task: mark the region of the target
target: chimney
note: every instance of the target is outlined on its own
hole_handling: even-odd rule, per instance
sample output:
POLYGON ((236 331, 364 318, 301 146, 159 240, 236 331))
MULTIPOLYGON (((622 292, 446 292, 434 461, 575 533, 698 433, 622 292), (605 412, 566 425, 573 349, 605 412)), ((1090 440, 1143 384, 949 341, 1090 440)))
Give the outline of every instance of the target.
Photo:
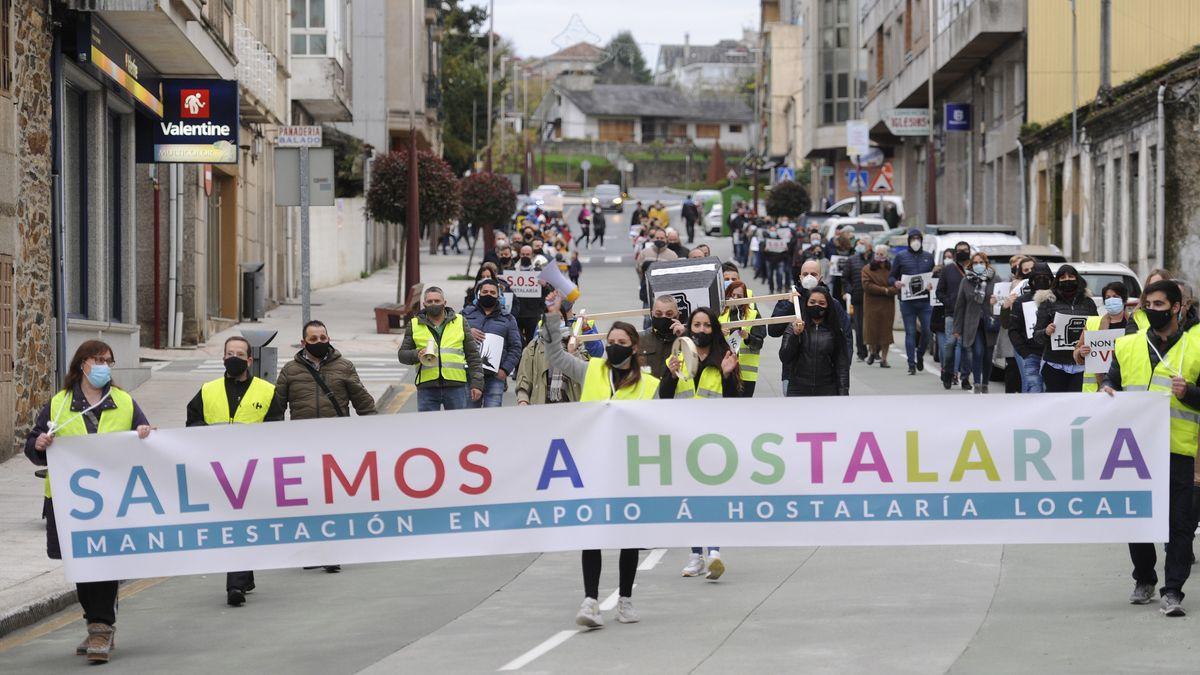
POLYGON ((686 65, 690 57, 690 34, 685 32, 684 37, 683 63, 686 65))

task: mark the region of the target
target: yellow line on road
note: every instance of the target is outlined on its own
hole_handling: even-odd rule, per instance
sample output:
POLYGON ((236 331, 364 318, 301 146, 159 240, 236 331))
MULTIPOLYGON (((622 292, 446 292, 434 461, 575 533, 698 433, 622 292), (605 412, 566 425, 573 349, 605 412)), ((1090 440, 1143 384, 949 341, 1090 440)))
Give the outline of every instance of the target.
MULTIPOLYGON (((4 638, 0 638, 0 654, 58 630, 82 619, 82 615, 76 609, 67 609, 31 627, 4 638)), ((125 599, 161 583, 170 577, 162 577, 136 580, 122 586, 119 591, 119 599, 125 599)))

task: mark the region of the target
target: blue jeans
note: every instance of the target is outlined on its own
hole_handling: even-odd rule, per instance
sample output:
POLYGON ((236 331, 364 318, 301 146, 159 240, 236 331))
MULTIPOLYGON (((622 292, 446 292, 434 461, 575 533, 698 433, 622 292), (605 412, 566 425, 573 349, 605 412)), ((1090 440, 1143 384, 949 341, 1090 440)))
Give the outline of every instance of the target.
POLYGON ((1040 393, 1044 392, 1044 386, 1041 374, 1042 360, 1039 355, 1032 355, 1029 357, 1022 357, 1018 354, 1016 358, 1021 367, 1022 393, 1040 393))
POLYGON ((964 347, 954 335, 954 316, 945 316, 945 331, 941 336, 940 348, 941 352, 941 370, 944 379, 952 379, 952 373, 957 372, 966 375, 970 370, 969 365, 964 366, 963 357, 964 347))
POLYGON ((986 333, 981 327, 976 330, 975 340, 972 345, 963 344, 960 348, 962 359, 962 373, 971 373, 975 385, 983 385, 986 381, 986 376, 990 374, 990 360, 988 356, 986 333))
POLYGON ((443 410, 457 410, 466 408, 468 399, 468 387, 464 385, 452 386, 419 388, 417 392, 418 396, 418 412, 443 410))
POLYGON ((928 341, 931 335, 931 324, 932 308, 927 299, 900 301, 900 307, 905 333, 905 344, 908 367, 915 368, 918 360, 922 358, 926 350, 928 341), (918 340, 917 327, 918 321, 920 325, 920 335, 918 340))
POLYGON ((488 408, 501 407, 503 395, 506 389, 506 380, 503 380, 493 374, 485 373, 483 396, 477 401, 468 401, 469 408, 488 408))

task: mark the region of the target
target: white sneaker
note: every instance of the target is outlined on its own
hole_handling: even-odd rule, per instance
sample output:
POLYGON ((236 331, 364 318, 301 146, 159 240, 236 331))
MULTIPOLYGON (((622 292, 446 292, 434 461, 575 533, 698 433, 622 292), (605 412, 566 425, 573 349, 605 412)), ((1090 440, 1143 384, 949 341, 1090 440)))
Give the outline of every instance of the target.
POLYGON ((589 628, 598 628, 603 626, 604 622, 599 607, 598 600, 591 598, 585 598, 576 616, 575 621, 577 625, 583 626, 589 628))
POLYGON ((725 566, 718 552, 711 552, 708 564, 708 572, 705 578, 709 580, 716 580, 720 578, 725 571, 725 566))
POLYGON ((618 602, 617 613, 617 620, 621 623, 636 623, 640 621, 640 617, 633 607, 631 599, 627 597, 620 597, 618 602))
POLYGON ((688 564, 682 569, 682 577, 694 577, 699 576, 705 572, 705 563, 702 555, 695 553, 691 553, 688 564))

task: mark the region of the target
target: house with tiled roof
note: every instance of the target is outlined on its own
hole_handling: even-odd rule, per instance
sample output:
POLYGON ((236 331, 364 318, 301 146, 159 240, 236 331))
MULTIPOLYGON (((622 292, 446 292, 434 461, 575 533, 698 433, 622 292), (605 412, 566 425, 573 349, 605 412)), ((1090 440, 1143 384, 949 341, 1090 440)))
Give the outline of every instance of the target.
POLYGON ((527 63, 527 69, 531 76, 552 80, 564 73, 591 73, 595 71, 596 64, 603 52, 602 48, 587 42, 579 42, 548 56, 532 59, 527 63))
POLYGON ((671 86, 687 91, 734 91, 755 74, 756 54, 750 49, 756 38, 751 32, 747 37, 741 40, 722 40, 714 45, 692 45, 686 33, 684 44, 669 44, 660 46, 654 74, 654 85, 671 86))
POLYGON ((595 84, 591 76, 571 76, 557 79, 534 113, 535 122, 540 124, 545 140, 595 140, 607 142, 647 144, 656 141, 685 144, 708 148, 718 142, 726 150, 744 150, 750 146, 751 107, 742 96, 734 94, 698 94, 664 86, 595 84))

